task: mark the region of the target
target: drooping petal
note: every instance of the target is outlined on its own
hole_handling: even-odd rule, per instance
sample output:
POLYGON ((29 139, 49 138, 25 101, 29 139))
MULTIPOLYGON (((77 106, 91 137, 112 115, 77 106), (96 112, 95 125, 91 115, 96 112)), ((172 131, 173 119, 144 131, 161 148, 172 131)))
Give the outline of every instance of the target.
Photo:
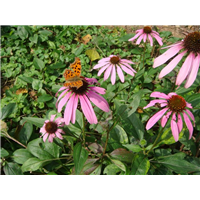
POLYGON ((171 98, 167 95, 163 93, 159 92, 155 92, 151 93, 150 97, 154 97, 167 99, 171 98))
POLYGON ((100 76, 105 70, 111 66, 111 64, 108 64, 106 65, 100 69, 97 75, 98 76, 100 76))
POLYGON ((155 68, 163 64, 168 60, 178 53, 182 48, 183 48, 181 44, 177 44, 179 45, 174 46, 169 49, 164 53, 158 57, 154 60, 153 68, 155 68))
POLYGON ((116 80, 116 71, 115 66, 112 67, 111 76, 111 81, 112 85, 114 85, 116 80))
POLYGON ((48 133, 46 133, 43 137, 43 141, 45 142, 48 136, 48 133))
POLYGON ((96 83, 96 84, 100 85, 98 81, 96 80, 98 79, 92 78, 85 78, 87 77, 83 78, 89 83, 87 84, 92 84, 96 83))
POLYGON ((55 134, 49 134, 49 136, 48 140, 51 144, 53 141, 54 136, 55 138, 55 134))
POLYGON ((141 28, 140 30, 136 30, 138 31, 136 35, 128 40, 129 41, 133 41, 134 40, 143 33, 143 30, 141 28))
POLYGON ((181 85, 181 84, 185 79, 189 73, 191 69, 192 62, 194 58, 194 54, 192 53, 190 53, 187 57, 180 70, 179 71, 178 76, 177 74, 176 85, 181 85))
POLYGON ((104 74, 104 81, 108 79, 111 73, 112 68, 116 66, 111 65, 111 66, 107 68, 104 74))
POLYGON ((193 61, 193 63, 191 67, 191 70, 187 78, 187 80, 184 87, 187 88, 191 86, 194 82, 197 76, 198 70, 199 70, 200 62, 200 53, 193 61))
POLYGON ((129 69, 135 73, 137 72, 130 66, 130 65, 125 62, 121 62, 120 64, 124 65, 129 69))
POLYGON ((153 40, 150 34, 148 34, 148 38, 150 42, 150 45, 153 46, 153 40))
POLYGON ((155 100, 150 101, 150 103, 146 106, 142 108, 145 109, 149 107, 153 106, 157 103, 164 103, 168 101, 164 100, 157 99, 155 100))
POLYGON ((55 136, 62 140, 63 138, 61 134, 60 134, 58 130, 57 130, 55 134, 57 135, 55 136))
POLYGON ((147 34, 145 32, 144 35, 143 40, 145 44, 147 38, 147 34))
POLYGON ((76 95, 74 99, 74 101, 72 111, 71 121, 74 125, 75 122, 76 116, 76 111, 78 103, 78 95, 76 95))
POLYGON ((193 132, 193 126, 189 118, 186 113, 183 112, 183 116, 187 127, 189 131, 189 139, 191 139, 193 132))
POLYGON ((123 62, 131 64, 135 64, 135 63, 129 60, 125 59, 121 59, 120 62, 120 63, 123 62))
POLYGON ((105 112, 109 112, 109 105, 107 101, 101 96, 92 91, 89 91, 87 94, 87 95, 92 102, 98 107, 105 112))
POLYGON ((140 44, 140 43, 143 38, 143 34, 137 39, 136 44, 140 44))
POLYGON ((168 109, 169 108, 165 108, 161 110, 152 116, 149 120, 146 125, 146 129, 148 130, 161 118, 168 109))
POLYGON ((171 125, 172 134, 176 142, 178 141, 179 137, 179 133, 178 126, 175 120, 176 120, 175 112, 172 116, 171 125))
POLYGON ((99 87, 95 87, 97 86, 93 87, 89 87, 90 89, 100 94, 105 94, 106 93, 106 89, 99 87))
POLYGON ((124 66, 125 65, 120 64, 120 66, 122 69, 124 71, 129 74, 129 75, 134 76, 134 74, 131 70, 124 66))
POLYGON ((60 101, 58 105, 58 112, 60 113, 63 107, 67 102, 71 94, 71 92, 68 92, 60 101))
POLYGON ((169 111, 168 113, 161 118, 161 125, 163 128, 166 124, 168 120, 170 115, 171 115, 172 111, 169 111))
POLYGON ((55 121, 59 126, 63 126, 64 119, 62 117, 58 117, 55 121))
POLYGON ((185 110, 190 117, 194 122, 195 124, 195 120, 194 116, 190 110, 187 109, 185 110))
POLYGON ((86 118, 90 124, 94 124, 92 123, 96 124, 98 122, 95 114, 90 102, 85 95, 82 96, 81 94, 79 97, 82 110, 86 118))
POLYGON ((58 91, 55 96, 57 96, 58 92, 62 91, 63 90, 68 88, 66 87, 61 87, 58 91))
POLYGON ((162 38, 157 35, 158 34, 152 33, 151 32, 152 37, 154 37, 156 39, 160 46, 162 46, 163 45, 162 38))
POLYGON ((185 50, 184 52, 183 52, 178 55, 166 66, 162 69, 159 75, 159 77, 160 79, 169 73, 175 68, 182 58, 186 52, 185 50))
POLYGON ((178 114, 178 119, 177 123, 179 132, 180 133, 183 127, 183 123, 182 118, 179 112, 178 114))
POLYGON ((98 61, 98 63, 107 62, 111 61, 110 60, 110 57, 106 57, 108 58, 102 58, 102 59, 98 61))
POLYGON ((45 123, 43 126, 43 127, 40 128, 40 133, 44 133, 42 135, 46 133, 45 127, 45 123))
MULTIPOLYGON (((61 98, 70 90, 68 89, 67 89, 60 94, 56 103, 56 109, 58 104, 58 103, 61 98)), ((65 88, 66 88, 66 87, 65 86, 65 88)))
POLYGON ((97 69, 102 67, 108 64, 108 62, 103 62, 99 63, 93 67, 93 69, 97 69))
POLYGON ((72 112, 73 106, 75 95, 74 93, 69 100, 66 106, 64 113, 65 124, 68 125, 69 125, 70 121, 72 117, 72 112))
POLYGON ((123 81, 124 83, 124 75, 120 67, 118 65, 117 68, 117 72, 119 77, 122 83, 123 81))

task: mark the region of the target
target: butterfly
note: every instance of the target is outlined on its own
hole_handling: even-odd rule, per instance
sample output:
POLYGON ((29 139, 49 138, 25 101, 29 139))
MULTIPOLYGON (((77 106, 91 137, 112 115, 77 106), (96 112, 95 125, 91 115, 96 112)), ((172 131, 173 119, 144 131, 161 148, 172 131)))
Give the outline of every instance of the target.
POLYGON ((84 79, 81 75, 81 63, 80 58, 76 57, 74 63, 70 64, 70 68, 73 70, 67 69, 66 69, 63 75, 64 75, 66 82, 65 81, 64 86, 76 87, 76 89, 80 88, 83 84, 83 79, 84 79))

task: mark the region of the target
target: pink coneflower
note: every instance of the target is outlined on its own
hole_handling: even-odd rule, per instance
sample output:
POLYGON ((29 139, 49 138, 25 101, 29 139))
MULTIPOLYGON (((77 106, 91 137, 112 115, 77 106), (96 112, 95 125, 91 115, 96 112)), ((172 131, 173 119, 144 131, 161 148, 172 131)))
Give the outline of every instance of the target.
POLYGON ((142 29, 136 30, 136 35, 132 38, 131 38, 127 41, 132 41, 136 39, 137 38, 138 38, 136 42, 136 44, 140 44, 143 38, 144 43, 146 42, 147 36, 150 42, 150 45, 153 46, 153 38, 155 38, 159 44, 160 45, 162 46, 163 45, 162 38, 160 37, 158 32, 152 30, 151 27, 147 26, 146 26, 142 29))
POLYGON ((117 69, 117 73, 122 83, 123 81, 124 83, 124 75, 122 71, 122 70, 127 73, 131 75, 132 76, 134 76, 135 75, 133 74, 137 72, 130 66, 130 64, 134 64, 133 62, 126 59, 122 59, 118 56, 114 55, 109 55, 111 56, 102 59, 97 62, 99 63, 92 68, 95 69, 101 68, 98 73, 97 75, 100 76, 105 70, 104 77, 104 81, 108 79, 111 74, 111 81, 112 85, 114 85, 116 80, 116 71, 117 69))
POLYGON ((51 116, 50 120, 46 120, 43 126, 40 130, 41 134, 42 132, 43 141, 45 142, 48 136, 48 141, 52 143, 53 142, 53 138, 58 137, 59 139, 63 139, 62 135, 60 134, 65 134, 63 130, 58 127, 63 127, 64 125, 64 119, 60 117, 58 117, 58 118, 54 120, 54 119, 56 115, 51 115, 51 116))
POLYGON ((89 86, 95 83, 98 83, 96 79, 92 78, 83 78, 83 85, 77 89, 76 87, 61 87, 58 92, 63 91, 58 98, 56 105, 58 112, 62 112, 61 111, 64 105, 66 105, 64 112, 64 117, 66 126, 67 125, 69 125, 70 121, 75 124, 76 111, 78 104, 78 100, 80 101, 80 105, 83 112, 86 118, 90 124, 97 124, 97 118, 95 114, 92 106, 90 102, 91 101, 92 102, 98 107, 102 110, 106 112, 109 112, 109 106, 106 100, 101 96, 98 94, 105 94, 105 89, 100 87, 93 86, 89 86))
POLYGON ((166 61, 175 56, 176 57, 172 59, 169 64, 162 69, 159 75, 159 78, 162 78, 173 70, 183 57, 183 56, 187 54, 187 57, 184 62, 180 70, 179 71, 176 81, 176 85, 180 86, 185 79, 186 81, 184 87, 187 88, 191 86, 195 80, 197 75, 200 63, 200 33, 198 32, 193 32, 189 34, 188 34, 184 40, 175 44, 165 47, 166 48, 171 47, 166 52, 155 59, 154 62, 153 68, 155 68, 165 63, 166 61), (179 52, 178 56, 176 54, 179 52))
POLYGON ((175 93, 170 93, 167 95, 163 93, 158 92, 154 92, 149 96, 152 97, 163 98, 150 101, 150 103, 143 109, 153 106, 158 103, 161 107, 165 107, 150 118, 146 125, 146 129, 149 130, 162 116, 161 122, 161 126, 163 127, 165 126, 167 122, 169 117, 172 115, 171 124, 171 128, 173 136, 176 142, 177 140, 178 142, 179 134, 183 127, 182 115, 183 117, 187 127, 189 130, 189 139, 191 139, 193 132, 193 126, 190 120, 190 117, 194 122, 195 120, 193 114, 186 108, 192 108, 191 104, 185 101, 185 99, 175 93), (163 114, 167 113, 166 114, 166 115, 163 114))

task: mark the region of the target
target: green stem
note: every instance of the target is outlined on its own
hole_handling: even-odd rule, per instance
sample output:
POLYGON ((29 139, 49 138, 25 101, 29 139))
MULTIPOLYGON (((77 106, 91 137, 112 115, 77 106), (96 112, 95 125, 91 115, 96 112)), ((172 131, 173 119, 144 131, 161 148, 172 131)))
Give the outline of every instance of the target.
POLYGON ((82 114, 83 119, 82 117, 83 121, 83 127, 82 131, 83 137, 83 145, 85 148, 85 135, 86 137, 85 132, 85 125, 84 114, 82 114))
POLYGON ((14 138, 9 135, 9 134, 4 132, 4 135, 8 138, 12 140, 20 145, 25 148, 27 148, 27 147, 14 138))
POLYGON ((146 47, 146 43, 144 43, 144 47, 143 60, 143 65, 142 70, 144 68, 144 64, 145 56, 146 47))
POLYGON ((157 142, 161 135, 163 131, 164 128, 164 126, 158 134, 156 139, 153 144, 153 145, 149 151, 148 151, 146 155, 148 155, 151 150, 155 147, 157 142))

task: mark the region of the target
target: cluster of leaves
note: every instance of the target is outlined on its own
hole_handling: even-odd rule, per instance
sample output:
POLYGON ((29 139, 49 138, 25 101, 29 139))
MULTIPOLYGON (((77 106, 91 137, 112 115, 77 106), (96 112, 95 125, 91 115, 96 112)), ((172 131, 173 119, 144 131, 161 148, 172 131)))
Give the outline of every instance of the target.
MULTIPOLYGON (((182 87, 175 91, 175 78, 182 63, 180 62, 177 68, 160 81, 157 74, 163 67, 152 69, 153 59, 165 51, 156 44, 152 48, 149 44, 137 46, 127 41, 136 34, 127 34, 124 28, 115 27, 111 30, 106 27, 90 26, 3 26, 1 40, 1 72, 2 82, 1 119, 1 138, 2 142, 1 153, 1 173, 8 174, 111 174, 131 175, 136 174, 200 174, 200 160, 199 156, 200 140, 200 94, 199 82, 200 78, 200 71, 195 82, 190 88, 186 89, 182 87), (73 62, 76 56, 81 59, 83 77, 96 78, 107 91, 104 97, 108 102, 111 112, 105 113, 96 107, 94 107, 99 123, 91 125, 84 120, 81 112, 77 109, 76 118, 76 123, 64 127, 65 134, 63 140, 55 139, 53 143, 45 142, 40 138, 39 129, 43 124, 45 119, 49 119, 52 114, 56 114, 56 99, 55 94, 64 82, 63 71, 73 62), (148 131, 144 130, 147 121, 160 107, 155 107, 151 109, 143 110, 150 100, 151 91, 157 91, 167 93, 174 91, 185 98, 194 107, 193 112, 196 122, 192 139, 188 140, 188 131, 186 126, 180 134, 179 140, 176 144, 171 133, 170 124, 167 124, 161 136, 153 150, 148 153, 158 133, 161 129, 158 124, 148 131), (97 72, 91 68, 102 58, 112 54, 131 60, 137 64, 133 67, 137 72, 133 79, 129 74, 125 78, 126 82, 122 83, 117 79, 116 85, 111 85, 110 80, 104 81, 102 77, 97 77, 97 72), (83 145, 83 133, 87 135, 83 145)), ((165 45, 173 43, 181 39, 172 36, 171 31, 159 32, 165 45)))

